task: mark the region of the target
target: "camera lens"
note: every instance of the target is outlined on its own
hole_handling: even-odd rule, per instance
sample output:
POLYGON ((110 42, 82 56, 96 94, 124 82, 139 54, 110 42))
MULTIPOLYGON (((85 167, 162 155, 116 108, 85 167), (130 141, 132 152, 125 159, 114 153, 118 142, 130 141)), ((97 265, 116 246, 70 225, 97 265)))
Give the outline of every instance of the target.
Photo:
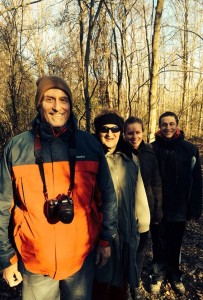
POLYGON ((59 216, 58 214, 59 220, 63 223, 67 224, 71 223, 74 217, 74 213, 72 200, 68 200, 68 202, 60 206, 59 211, 58 210, 59 216))

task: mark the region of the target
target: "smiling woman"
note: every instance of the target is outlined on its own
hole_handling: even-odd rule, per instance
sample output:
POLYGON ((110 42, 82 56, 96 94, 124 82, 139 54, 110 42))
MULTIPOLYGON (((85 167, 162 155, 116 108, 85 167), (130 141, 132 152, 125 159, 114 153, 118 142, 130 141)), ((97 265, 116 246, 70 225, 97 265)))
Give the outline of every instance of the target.
POLYGON ((121 127, 120 129, 116 124, 106 124, 106 125, 101 127, 99 131, 99 136, 102 143, 103 144, 107 147, 109 152, 112 153, 113 153, 116 148, 120 135, 121 131, 121 127))
MULTIPOLYGON (((153 227, 160 223, 162 216, 162 194, 161 181, 159 171, 158 164, 155 153, 150 145, 144 142, 143 137, 144 128, 142 119, 132 116, 125 121, 124 126, 124 135, 126 140, 132 147, 133 154, 136 156, 139 162, 141 173, 143 180, 146 192, 151 215, 151 224, 150 229, 152 230, 153 227)), ((137 261, 139 278, 141 281, 142 269, 143 264, 145 257, 145 253, 148 236, 148 232, 141 232, 140 235, 139 245, 137 251, 137 261)))
POLYGON ((110 171, 112 177, 117 198, 118 208, 118 236, 112 243, 112 255, 107 265, 101 269, 96 268, 95 273, 95 279, 92 300, 110 300, 114 299, 121 300, 128 300, 127 290, 128 284, 134 289, 138 284, 137 264, 135 260, 136 252, 138 241, 138 234, 137 223, 140 230, 149 231, 149 209, 143 183, 137 163, 133 159, 131 148, 123 139, 123 129, 124 119, 114 110, 104 110, 95 118, 94 123, 96 132, 96 136, 101 143, 105 152, 110 171))
POLYGON ((128 142, 132 145, 134 149, 138 149, 138 148, 142 141, 143 137, 143 132, 144 130, 142 121, 138 118, 132 117, 130 118, 134 118, 132 123, 129 123, 129 124, 125 122, 124 127, 125 137, 128 142))

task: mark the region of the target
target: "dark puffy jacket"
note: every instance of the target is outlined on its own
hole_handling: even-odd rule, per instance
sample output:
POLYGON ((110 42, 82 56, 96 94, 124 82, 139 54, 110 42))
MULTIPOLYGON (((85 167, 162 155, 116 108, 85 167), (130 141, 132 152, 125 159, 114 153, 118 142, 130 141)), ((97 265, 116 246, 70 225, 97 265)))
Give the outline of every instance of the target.
POLYGON ((162 187, 161 180, 159 172, 159 168, 155 153, 151 145, 146 143, 143 140, 136 151, 134 148, 133 152, 137 157, 139 161, 141 173, 145 188, 148 200, 150 210, 151 218, 151 223, 158 222, 158 224, 161 220, 163 215, 162 210, 162 187))
POLYGON ((188 219, 193 218, 197 219, 200 217, 202 210, 202 186, 201 167, 198 148, 190 142, 185 141, 182 130, 180 134, 177 138, 167 139, 156 133, 156 140, 152 144, 157 156, 162 181, 163 203, 163 207, 164 219, 168 221, 185 221, 188 219))
POLYGON ((102 240, 111 241, 116 231, 117 221, 116 223, 117 208, 116 197, 109 169, 101 145, 90 134, 76 129, 73 134, 72 123, 66 132, 59 136, 53 135, 53 130, 49 124, 40 122, 38 118, 34 124, 38 127, 42 146, 46 184, 49 199, 55 199, 60 194, 67 194, 70 183, 69 152, 70 143, 74 133, 76 143, 75 183, 73 192, 74 210, 74 219, 69 225, 61 222, 54 224, 48 224, 44 211, 45 198, 43 192, 43 185, 38 166, 35 160, 34 152, 35 130, 31 130, 20 134, 11 139, 5 148, 0 163, 0 268, 6 268, 17 260, 16 252, 11 241, 11 236, 8 236, 8 227, 11 220, 11 208, 13 213, 14 226, 13 235, 17 249, 21 256, 26 269, 32 273, 48 275, 56 279, 64 279, 78 271, 81 267, 86 257, 94 247, 99 235, 102 240), (102 212, 102 224, 99 216, 98 207, 102 212))

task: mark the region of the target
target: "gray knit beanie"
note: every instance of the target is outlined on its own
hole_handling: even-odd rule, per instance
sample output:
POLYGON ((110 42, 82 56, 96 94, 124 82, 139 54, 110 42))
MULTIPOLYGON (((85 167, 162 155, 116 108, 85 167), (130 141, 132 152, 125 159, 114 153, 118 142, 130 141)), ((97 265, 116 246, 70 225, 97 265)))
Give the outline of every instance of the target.
POLYGON ((37 90, 35 100, 36 109, 38 110, 44 94, 47 90, 52 89, 59 89, 63 91, 68 96, 70 105, 70 111, 72 111, 72 94, 70 89, 68 85, 65 81, 65 80, 60 77, 52 75, 53 76, 43 76, 38 79, 36 83, 37 87, 37 90))

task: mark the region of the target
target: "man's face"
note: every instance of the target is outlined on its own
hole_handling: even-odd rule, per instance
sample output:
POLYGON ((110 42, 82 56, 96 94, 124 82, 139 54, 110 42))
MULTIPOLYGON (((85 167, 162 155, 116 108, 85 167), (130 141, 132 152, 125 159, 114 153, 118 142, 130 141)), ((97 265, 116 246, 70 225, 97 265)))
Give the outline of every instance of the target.
POLYGON ((172 138, 176 132, 177 130, 178 125, 174 117, 175 116, 167 116, 162 118, 161 117, 160 127, 161 133, 167 138, 172 138))
POLYGON ((60 127, 64 126, 67 122, 69 118, 70 114, 70 105, 68 96, 61 90, 59 89, 48 89, 44 94, 43 99, 40 106, 40 114, 42 118, 43 120, 43 118, 50 124, 54 127, 60 127))
POLYGON ((99 132, 99 137, 102 143, 103 144, 107 147, 109 152, 112 153, 113 153, 116 148, 120 135, 120 128, 115 124, 104 124, 106 125, 102 126, 99 132))

